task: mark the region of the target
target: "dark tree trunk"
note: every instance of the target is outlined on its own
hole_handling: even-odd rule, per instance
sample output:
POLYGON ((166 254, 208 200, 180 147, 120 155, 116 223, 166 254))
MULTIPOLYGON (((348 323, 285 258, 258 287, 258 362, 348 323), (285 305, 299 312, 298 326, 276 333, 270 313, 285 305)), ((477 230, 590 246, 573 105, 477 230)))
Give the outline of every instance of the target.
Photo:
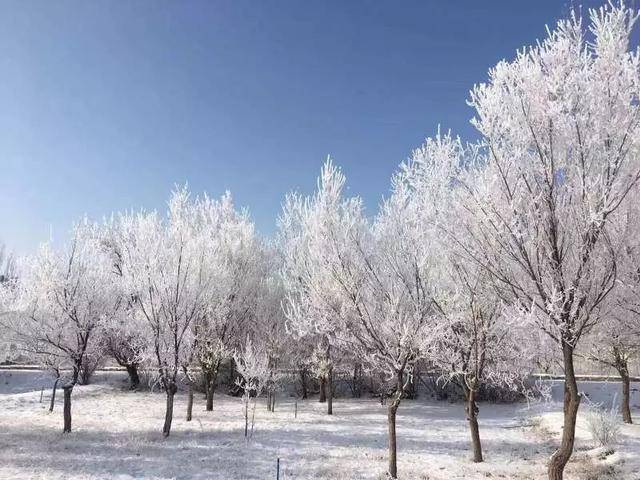
POLYGON ((332 407, 333 403, 333 374, 332 369, 331 369, 328 374, 328 380, 325 386, 325 387, 327 391, 327 413, 328 415, 332 415, 333 411, 332 407))
POLYGON ((166 404, 165 421, 163 427, 163 437, 169 437, 172 423, 173 412, 174 398, 177 388, 173 383, 166 389, 166 404))
POLYGON ((189 386, 188 393, 187 406, 186 421, 188 422, 192 420, 193 398, 194 400, 193 386, 190 381, 189 386))
POLYGON ((208 381, 206 387, 206 411, 213 411, 213 404, 214 394, 215 390, 214 381, 208 381))
POLYGON ((59 381, 59 376, 55 381, 52 390, 52 394, 50 402, 49 411, 49 412, 53 412, 55 402, 56 392, 59 381))
MULTIPOLYGON (((218 376, 219 362, 211 370, 205 373, 205 382, 206 404, 206 411, 213 411, 213 402, 216 385, 218 376)), ((231 365, 231 370, 233 370, 233 365, 231 365)))
POLYGON ((621 410, 624 423, 632 424, 632 420, 630 406, 630 379, 627 366, 625 361, 625 363, 619 363, 617 369, 621 378, 622 382, 622 393, 621 410))
POLYGON ((138 372, 138 368, 137 364, 129 364, 125 367, 128 374, 130 383, 130 390, 137 390, 140 384, 140 380, 138 372))
POLYGON ((391 478, 397 478, 397 453, 396 430, 396 414, 398 407, 397 403, 394 401, 389 404, 388 409, 388 438, 389 442, 388 446, 389 450, 389 474, 391 478))
POLYGON ((307 378, 307 372, 305 368, 301 368, 299 371, 300 373, 300 377, 302 393, 302 399, 307 399, 308 395, 307 378))
POLYGON ((471 436, 473 451, 473 462, 478 463, 483 462, 482 450, 477 416, 478 414, 478 408, 475 401, 476 391, 470 388, 467 393, 467 404, 465 408, 470 427, 471 436))
POLYGON ((245 422, 244 433, 245 439, 248 435, 248 409, 250 398, 250 396, 247 396, 245 406, 245 422))
POLYGON ((320 391, 319 402, 322 403, 326 402, 326 380, 324 377, 320 377, 319 382, 320 380, 320 391))
POLYGON ((207 381, 206 388, 206 408, 205 406, 206 411, 213 411, 213 403, 214 391, 212 385, 208 382, 207 381))
POLYGON ((564 415, 563 427, 561 444, 551 457, 548 467, 548 476, 549 480, 563 480, 563 475, 564 469, 572 454, 575 440, 575 429, 577 416, 580 400, 574 368, 574 356, 573 347, 569 344, 563 341, 563 359, 565 379, 564 388, 564 403, 563 407, 564 415))
POLYGON ((73 384, 69 385, 65 385, 63 388, 64 395, 63 412, 63 433, 70 433, 72 428, 71 403, 71 395, 73 388, 73 384))
POLYGON ((397 478, 397 452, 396 429, 396 414, 402 398, 404 388, 403 379, 403 371, 399 371, 397 374, 397 385, 392 400, 388 406, 388 441, 389 469, 388 473, 391 478, 397 478))

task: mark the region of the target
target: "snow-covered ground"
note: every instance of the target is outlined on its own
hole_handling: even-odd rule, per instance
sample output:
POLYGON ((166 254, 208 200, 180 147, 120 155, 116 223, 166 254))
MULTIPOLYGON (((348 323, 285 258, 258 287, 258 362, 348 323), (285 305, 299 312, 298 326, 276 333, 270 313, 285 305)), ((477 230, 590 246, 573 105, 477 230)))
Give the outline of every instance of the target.
MULTIPOLYGON (((336 399, 332 417, 325 415, 325 406, 313 400, 298 403, 298 417, 294 418, 294 399, 283 399, 277 404, 275 413, 266 412, 263 399, 259 400, 254 437, 247 443, 243 436, 243 415, 239 398, 216 396, 214 412, 205 412, 202 396, 197 394, 193 421, 189 423, 184 419, 186 396, 178 393, 172 434, 164 440, 160 433, 164 412, 164 394, 125 391, 111 382, 76 388, 73 395, 73 433, 61 434, 61 394, 53 415, 47 412, 48 390, 40 404, 40 389, 29 392, 17 385, 30 384, 27 376, 14 377, 14 390, 6 378, 1 391, 23 392, 0 394, 0 479, 224 479, 228 480, 275 479, 277 457, 281 463, 281 479, 380 479, 386 468, 386 409, 374 400, 336 399)), ((401 479, 545 479, 545 464, 559 437, 562 407, 557 403, 535 405, 529 409, 524 405, 480 405, 480 424, 486 462, 482 464, 470 463, 469 438, 462 405, 419 400, 402 402, 398 417, 399 475, 401 479)), ((640 425, 624 426, 620 441, 612 455, 594 449, 581 417, 577 433, 576 452, 568 469, 567 479, 602 479, 640 480, 640 425)))

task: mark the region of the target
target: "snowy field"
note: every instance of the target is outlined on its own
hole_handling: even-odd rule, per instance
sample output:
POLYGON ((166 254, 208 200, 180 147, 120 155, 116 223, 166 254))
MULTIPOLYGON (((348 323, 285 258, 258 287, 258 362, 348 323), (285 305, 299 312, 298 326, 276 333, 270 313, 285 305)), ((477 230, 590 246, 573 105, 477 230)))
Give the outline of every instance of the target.
MULTIPOLYGON (((164 413, 164 394, 123 391, 113 380, 113 373, 97 376, 98 384, 76 387, 73 396, 73 433, 61 434, 61 394, 53 415, 47 412, 48 390, 40 404, 40 387, 44 378, 32 372, 0 372, 0 475, 2 479, 248 479, 275 479, 277 457, 281 462, 281 479, 383 479, 386 466, 386 409, 374 400, 336 399, 332 418, 324 414, 326 406, 313 400, 298 403, 298 417, 294 418, 294 399, 281 399, 274 414, 267 412, 262 398, 258 404, 254 437, 247 443, 243 436, 243 419, 240 399, 221 395, 215 397, 215 412, 205 412, 202 396, 197 394, 193 422, 185 422, 186 394, 177 394, 172 433, 168 439, 163 439, 160 432, 164 413)), ((477 465, 470 462, 469 437, 462 404, 419 401, 403 401, 398 414, 399 456, 399 478, 404 479, 545 479, 545 463, 559 437, 562 407, 557 403, 526 405, 480 405, 480 424, 486 462, 477 465)), ((594 447, 584 424, 584 418, 579 418, 575 455, 567 469, 566 479, 640 479, 640 425, 624 426, 615 453, 607 455, 594 447)), ((589 385, 592 392, 605 390, 616 384, 589 385)), ((633 415, 639 414, 636 402, 633 415)))

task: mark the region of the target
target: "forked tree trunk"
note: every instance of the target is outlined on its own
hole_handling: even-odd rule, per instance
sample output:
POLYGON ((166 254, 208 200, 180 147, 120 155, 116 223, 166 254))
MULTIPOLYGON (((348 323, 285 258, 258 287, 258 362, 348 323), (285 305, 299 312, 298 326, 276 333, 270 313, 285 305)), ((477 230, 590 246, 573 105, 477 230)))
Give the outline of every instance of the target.
POLYGON ((320 391, 319 402, 322 403, 326 402, 326 380, 324 377, 320 377, 320 391))
POLYGON ((130 383, 130 390, 137 390, 140 384, 140 380, 138 372, 137 364, 129 364, 125 367, 128 374, 130 383))
POLYGON ((624 423, 632 424, 632 420, 630 406, 630 378, 627 367, 626 363, 618 365, 617 369, 621 378, 622 384, 622 393, 621 410, 624 423))
POLYGON ((55 402, 56 392, 59 381, 59 376, 57 379, 56 377, 52 390, 52 394, 50 402, 49 411, 49 412, 53 412, 55 402))
POLYGON ((574 368, 574 350, 572 346, 563 341, 563 359, 565 379, 564 386, 564 403, 563 408, 564 416, 562 436, 561 444, 551 457, 548 467, 548 476, 549 480, 563 480, 563 475, 564 469, 572 454, 575 440, 575 429, 577 416, 580 400, 574 368))
POLYGON ((325 386, 326 390, 328 390, 327 393, 327 413, 328 415, 332 415, 333 411, 332 407, 333 403, 333 392, 332 369, 331 369, 328 374, 328 380, 325 386))
POLYGON ((192 420, 193 398, 194 400, 193 385, 189 381, 188 394, 187 404, 186 421, 188 422, 192 420))
POLYGON ((163 437, 169 437, 172 423, 174 401, 174 397, 177 390, 176 384, 172 384, 167 388, 166 395, 166 404, 165 421, 163 427, 163 437))
POLYGON ((476 391, 472 389, 469 389, 467 395, 467 404, 465 409, 469 423, 472 443, 473 451, 473 462, 478 463, 483 462, 482 450, 477 416, 478 412, 478 408, 475 401, 476 391))
POLYGON ((63 433, 70 433, 72 428, 71 403, 71 395, 73 388, 73 384, 69 385, 65 385, 63 388, 64 395, 63 412, 63 433))

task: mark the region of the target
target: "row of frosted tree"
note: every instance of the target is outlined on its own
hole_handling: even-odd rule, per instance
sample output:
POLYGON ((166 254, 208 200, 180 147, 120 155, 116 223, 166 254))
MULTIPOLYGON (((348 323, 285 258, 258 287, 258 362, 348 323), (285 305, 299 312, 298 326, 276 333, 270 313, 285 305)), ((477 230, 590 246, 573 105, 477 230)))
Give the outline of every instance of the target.
POLYGON ((637 14, 620 3, 590 11, 588 26, 577 13, 557 24, 544 40, 490 69, 488 81, 475 87, 469 96, 480 141, 468 145, 449 133, 427 139, 393 175, 390 193, 373 216, 366 213, 361 199, 345 194, 345 176, 329 159, 322 169, 315 192, 308 196, 293 192, 285 198, 275 240, 260 239, 246 211, 236 210, 228 193, 217 200, 178 189, 171 196, 166 214, 145 211, 119 214, 99 224, 84 220, 75 227, 68 246, 58 251, 47 245, 21 263, 3 283, 3 325, 20 351, 62 377, 64 396, 64 431, 71 431, 71 392, 97 352, 109 352, 137 384, 139 368, 147 368, 166 395, 165 437, 171 432, 174 396, 180 383, 188 386, 188 420, 192 415, 193 387, 203 376, 207 410, 211 410, 221 364, 230 362, 239 375, 237 383, 244 393, 248 418, 250 401, 266 391, 269 404, 285 371, 314 372, 327 396, 328 414, 332 413, 333 372, 343 361, 388 381, 389 475, 397 477, 395 417, 419 364, 463 389, 475 461, 482 461, 477 402, 478 391, 489 384, 526 391, 528 376, 549 359, 559 364, 564 374, 564 420, 561 444, 548 462, 549 479, 559 480, 573 451, 576 420, 581 399, 573 363, 578 355, 616 368, 622 380, 622 416, 629 424, 629 361, 638 351, 640 332, 640 228, 638 210, 640 167, 640 56, 629 44, 637 14))

